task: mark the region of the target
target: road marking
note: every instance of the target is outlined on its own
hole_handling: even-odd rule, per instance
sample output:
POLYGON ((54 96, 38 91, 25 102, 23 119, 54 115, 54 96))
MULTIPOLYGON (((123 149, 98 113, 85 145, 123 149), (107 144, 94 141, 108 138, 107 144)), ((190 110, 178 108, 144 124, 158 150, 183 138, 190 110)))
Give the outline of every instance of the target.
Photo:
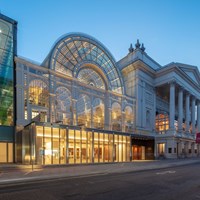
POLYGON ((175 171, 166 171, 162 172, 158 172, 155 174, 160 175, 169 174, 173 174, 177 172, 175 171))

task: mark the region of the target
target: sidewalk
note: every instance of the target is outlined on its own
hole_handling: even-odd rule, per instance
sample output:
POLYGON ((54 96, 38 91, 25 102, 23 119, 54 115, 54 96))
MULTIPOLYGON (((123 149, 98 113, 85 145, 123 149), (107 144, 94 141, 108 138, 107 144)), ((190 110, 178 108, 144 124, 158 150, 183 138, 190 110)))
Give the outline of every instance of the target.
POLYGON ((31 165, 0 165, 0 185, 19 183, 23 183, 29 181, 48 180, 53 179, 57 179, 65 177, 70 179, 76 177, 91 176, 99 174, 121 173, 124 172, 135 172, 154 169, 163 169, 168 167, 172 167, 191 164, 200 163, 200 158, 196 158, 194 159, 163 160, 145 161, 135 161, 127 163, 115 163, 93 164, 70 165, 60 166, 34 166, 33 171, 31 165))

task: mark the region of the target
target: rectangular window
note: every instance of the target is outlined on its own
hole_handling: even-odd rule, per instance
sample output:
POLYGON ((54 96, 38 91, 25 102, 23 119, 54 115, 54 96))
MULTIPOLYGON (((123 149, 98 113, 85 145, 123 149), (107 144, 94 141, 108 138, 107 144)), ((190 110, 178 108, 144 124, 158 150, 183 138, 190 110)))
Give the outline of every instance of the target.
POLYGON ((176 148, 174 148, 174 153, 176 153, 176 148))
POLYGON ((168 148, 168 153, 172 154, 170 153, 172 153, 172 148, 168 148))
POLYGON ((165 143, 159 143, 157 146, 158 151, 158 155, 164 155, 165 151, 165 143))
POLYGON ((12 163, 13 161, 13 143, 9 143, 3 142, 1 143, 0 141, 0 163, 12 163))
POLYGON ((6 163, 7 161, 7 143, 0 143, 0 162, 2 163, 6 163))

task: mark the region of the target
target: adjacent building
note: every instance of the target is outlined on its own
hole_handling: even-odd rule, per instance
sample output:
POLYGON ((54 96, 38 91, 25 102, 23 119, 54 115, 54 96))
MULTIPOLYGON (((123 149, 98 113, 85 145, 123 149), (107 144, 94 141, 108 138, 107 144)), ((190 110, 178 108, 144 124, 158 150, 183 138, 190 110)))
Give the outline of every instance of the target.
MULTIPOLYGON (((64 35, 55 42, 49 53, 42 63, 37 63, 16 55, 16 22, 11 20, 13 29, 12 36, 13 45, 8 51, 13 51, 11 59, 13 63, 12 68, 13 79, 0 72, 2 79, 0 94, 5 94, 5 90, 11 92, 13 103, 8 105, 0 101, 2 108, 5 112, 0 117, 1 125, 0 136, 5 138, 9 136, 5 128, 14 127, 12 134, 12 139, 5 140, 0 138, 0 149, 7 145, 7 150, 4 154, 0 154, 0 162, 15 162, 27 164, 33 163, 45 165, 50 164, 68 164, 114 162, 129 162, 133 160, 163 158, 198 157, 200 152, 199 144, 195 142, 196 134, 200 129, 200 75, 197 67, 179 63, 171 63, 165 66, 160 65, 146 54, 144 45, 137 40, 134 49, 131 43, 128 54, 117 62, 108 49, 100 42, 91 36, 81 33, 71 33, 64 35), (8 83, 5 87, 2 83, 8 83)), ((6 66, 3 62, 9 58, 1 56, 0 70, 6 71, 6 66)), ((8 18, 1 15, 0 31, 3 30, 3 24, 8 18)), ((2 40, 4 35, 0 32, 0 45, 3 46, 2 40)))
POLYGON ((14 149, 15 151, 14 144, 15 138, 14 131, 16 123, 15 112, 15 67, 14 58, 17 53, 17 22, 1 14, 0 15, 0 162, 14 162, 14 149))

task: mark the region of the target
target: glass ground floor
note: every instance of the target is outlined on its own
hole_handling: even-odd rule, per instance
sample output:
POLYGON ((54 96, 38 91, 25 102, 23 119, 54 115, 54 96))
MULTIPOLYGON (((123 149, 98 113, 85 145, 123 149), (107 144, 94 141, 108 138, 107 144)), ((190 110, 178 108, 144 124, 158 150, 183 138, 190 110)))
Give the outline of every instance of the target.
POLYGON ((44 165, 57 164, 70 164, 93 163, 118 162, 128 162, 132 159, 131 142, 131 135, 123 133, 120 134, 115 132, 100 130, 85 129, 76 127, 69 127, 61 125, 57 126, 53 125, 41 124, 32 124, 24 129, 18 141, 21 141, 21 147, 18 143, 18 154, 17 158, 18 162, 22 162, 24 164, 31 164, 31 163, 44 165))
POLYGON ((0 163, 12 163, 13 161, 13 143, 9 142, 6 142, 0 141, 0 163))

